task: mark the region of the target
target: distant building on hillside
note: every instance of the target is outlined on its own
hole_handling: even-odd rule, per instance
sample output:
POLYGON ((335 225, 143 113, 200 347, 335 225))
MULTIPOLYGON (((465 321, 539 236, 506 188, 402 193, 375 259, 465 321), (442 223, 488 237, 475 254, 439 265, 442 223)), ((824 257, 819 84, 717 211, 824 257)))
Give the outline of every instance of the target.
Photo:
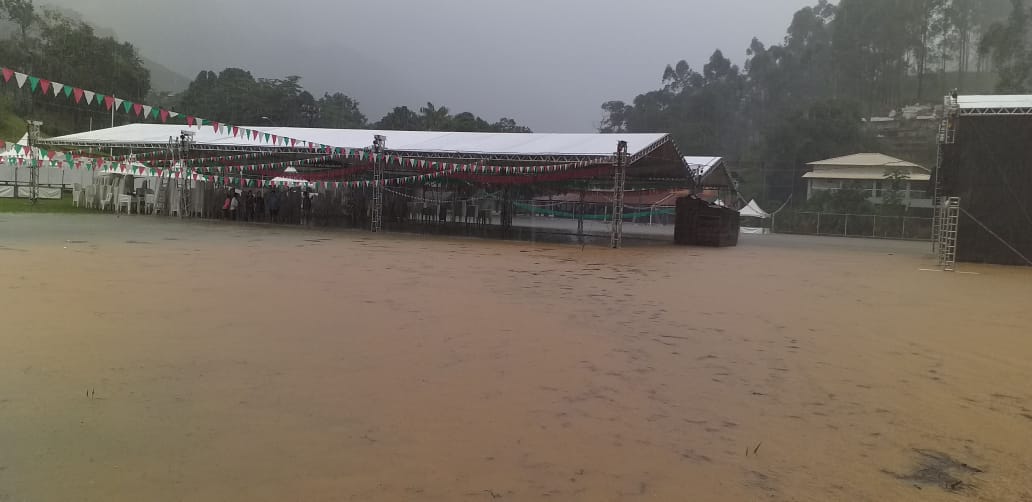
POLYGON ((932 106, 912 105, 892 112, 887 116, 864 119, 865 129, 878 141, 878 149, 891 155, 907 158, 920 164, 931 165, 935 163, 935 140, 942 112, 942 106, 932 106))
POLYGON ((834 192, 845 189, 859 190, 865 193, 872 204, 882 204, 885 192, 889 187, 889 175, 894 172, 899 172, 906 178, 899 194, 902 203, 907 207, 922 208, 933 208, 933 196, 930 182, 931 173, 928 169, 913 163, 878 153, 863 153, 819 161, 808 164, 813 170, 803 176, 808 182, 807 196, 809 200, 819 193, 834 192))

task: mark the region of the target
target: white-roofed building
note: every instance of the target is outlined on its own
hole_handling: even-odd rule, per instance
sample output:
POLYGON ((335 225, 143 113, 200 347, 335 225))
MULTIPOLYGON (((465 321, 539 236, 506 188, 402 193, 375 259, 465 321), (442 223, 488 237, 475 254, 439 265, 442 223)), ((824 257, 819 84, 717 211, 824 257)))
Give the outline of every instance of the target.
POLYGON ((922 166, 880 153, 862 153, 809 163, 813 170, 802 177, 808 180, 808 199, 822 193, 833 193, 840 190, 858 190, 864 192, 871 203, 881 205, 891 174, 899 172, 905 180, 901 195, 904 206, 920 208, 932 208, 931 172, 922 166))

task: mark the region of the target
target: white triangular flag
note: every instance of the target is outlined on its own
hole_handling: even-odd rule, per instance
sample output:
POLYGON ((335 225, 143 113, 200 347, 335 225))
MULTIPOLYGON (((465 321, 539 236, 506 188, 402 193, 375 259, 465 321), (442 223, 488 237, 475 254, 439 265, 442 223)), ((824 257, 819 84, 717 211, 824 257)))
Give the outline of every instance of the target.
POLYGON ((19 88, 23 87, 27 79, 27 75, 22 73, 15 72, 15 77, 17 81, 19 88))
POLYGON ((119 98, 115 98, 115 103, 114 107, 115 109, 119 109, 121 108, 123 103, 125 101, 119 98))
POLYGON ((86 104, 88 105, 92 104, 95 94, 93 91, 84 90, 84 95, 86 100, 86 104))
POLYGON ((172 118, 177 118, 180 114, 176 112, 173 111, 169 111, 169 117, 172 118))
POLYGON ((51 84, 53 91, 55 97, 60 96, 60 94, 63 90, 64 86, 65 85, 60 83, 54 82, 51 83, 51 84))
POLYGON ((152 107, 147 105, 143 105, 143 117, 148 119, 151 117, 152 107))

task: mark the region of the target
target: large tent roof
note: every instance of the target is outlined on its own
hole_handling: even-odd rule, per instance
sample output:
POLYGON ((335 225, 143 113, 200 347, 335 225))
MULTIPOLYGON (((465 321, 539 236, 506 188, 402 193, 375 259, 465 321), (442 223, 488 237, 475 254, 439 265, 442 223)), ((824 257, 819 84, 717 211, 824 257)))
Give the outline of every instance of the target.
POLYGON ((957 97, 957 105, 963 114, 1032 114, 1032 95, 968 95, 957 97))
MULTIPOLYGON (((415 156, 440 157, 457 156, 508 158, 529 161, 569 158, 596 158, 613 156, 619 140, 627 141, 632 161, 669 142, 670 138, 665 134, 587 134, 487 133, 413 131, 392 131, 268 127, 247 127, 261 132, 334 147, 357 149, 371 147, 374 135, 385 135, 388 150, 415 156)), ((170 138, 179 136, 186 126, 159 124, 131 124, 123 126, 47 139, 42 142, 52 146, 82 147, 89 146, 127 148, 160 148, 168 145, 170 138)), ((258 141, 217 133, 210 127, 190 128, 195 133, 194 144, 197 149, 220 150, 250 150, 254 149, 292 151, 291 147, 265 145, 258 141)))

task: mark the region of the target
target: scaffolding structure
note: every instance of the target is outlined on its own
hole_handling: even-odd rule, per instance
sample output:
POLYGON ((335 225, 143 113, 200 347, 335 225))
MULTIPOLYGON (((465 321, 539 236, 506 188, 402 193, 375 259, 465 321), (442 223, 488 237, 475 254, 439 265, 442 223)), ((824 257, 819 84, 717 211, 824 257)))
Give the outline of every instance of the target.
POLYGON ((37 155, 38 150, 35 147, 39 139, 40 129, 42 122, 36 121, 27 121, 27 139, 29 148, 30 198, 31 204, 37 204, 39 197, 39 181, 41 160, 37 155))
POLYGON ((618 249, 622 246, 623 234, 623 219, 626 183, 626 172, 628 152, 627 141, 619 141, 614 164, 614 180, 612 218, 611 239, 611 248, 618 249))
POLYGON ((937 247, 938 265, 942 267, 944 271, 954 271, 956 266, 957 246, 957 241, 959 225, 959 219, 961 210, 960 205, 960 199, 956 197, 952 197, 943 199, 939 217, 941 227, 939 233, 937 247))
MULTIPOLYGON (((185 218, 191 214, 190 207, 191 202, 190 177, 187 171, 187 163, 182 160, 180 168, 182 175, 180 176, 181 184, 176 184, 179 189, 180 204, 178 214, 179 218, 185 218)), ((189 158, 189 154, 195 138, 195 132, 185 130, 180 133, 178 144, 178 151, 180 159, 185 159, 189 158)))
POLYGON ((943 166, 948 145, 953 145, 956 141, 960 110, 957 97, 953 95, 944 97, 944 111, 937 137, 937 157, 934 175, 933 188, 933 213, 932 232, 933 252, 937 252, 938 250, 943 221, 940 217, 943 209, 942 205, 943 199, 943 166))
POLYGON ((372 148, 373 170, 373 204, 371 220, 371 232, 381 232, 383 227, 383 213, 385 169, 386 161, 385 154, 386 137, 382 135, 375 135, 372 148))

